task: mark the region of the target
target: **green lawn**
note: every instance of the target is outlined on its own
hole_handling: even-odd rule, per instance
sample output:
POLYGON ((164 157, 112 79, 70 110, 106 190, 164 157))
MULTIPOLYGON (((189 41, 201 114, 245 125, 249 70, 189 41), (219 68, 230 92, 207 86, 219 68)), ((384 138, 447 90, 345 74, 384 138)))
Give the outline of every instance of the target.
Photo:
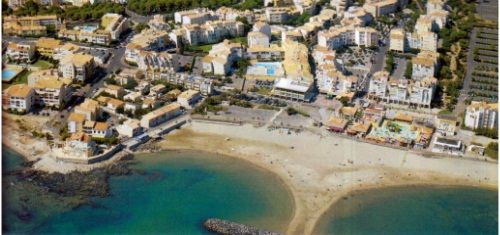
POLYGON ((33 66, 38 67, 40 67, 42 69, 48 69, 53 67, 53 64, 45 60, 42 60, 40 59, 36 61, 33 65, 33 66))
POLYGON ((20 84, 27 84, 29 74, 32 72, 25 70, 18 75, 17 75, 15 79, 8 83, 7 82, 3 82, 2 86, 2 90, 7 88, 11 86, 11 85, 20 84))
POLYGON ((229 41, 236 43, 241 43, 243 45, 247 46, 247 37, 237 37, 232 39, 229 41))
POLYGON ((207 44, 205 45, 195 45, 197 46, 191 45, 186 48, 187 51, 198 52, 209 53, 209 52, 214 44, 207 44))

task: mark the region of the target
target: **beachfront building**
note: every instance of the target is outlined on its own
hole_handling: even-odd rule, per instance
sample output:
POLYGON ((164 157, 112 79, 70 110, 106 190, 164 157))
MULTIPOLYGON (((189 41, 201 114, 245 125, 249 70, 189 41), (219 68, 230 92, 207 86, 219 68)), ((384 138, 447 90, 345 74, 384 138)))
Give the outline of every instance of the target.
POLYGON ((343 133, 345 130, 348 124, 348 121, 340 117, 331 116, 325 125, 328 130, 332 132, 343 133))
POLYGON ((202 98, 200 92, 195 90, 189 90, 182 92, 177 98, 177 102, 183 107, 187 109, 191 109, 193 105, 197 102, 202 98))
POLYGON ((8 44, 5 54, 10 61, 24 62, 28 63, 32 62, 35 58, 36 47, 34 43, 26 42, 20 42, 16 43, 12 42, 8 44))
POLYGON ((438 69, 438 65, 439 53, 435 52, 427 51, 421 51, 417 56, 413 57, 411 61, 412 63, 412 79, 417 80, 422 80, 428 77, 435 77, 437 74, 438 69))
POLYGON ((316 76, 318 88, 320 93, 324 93, 330 95, 340 97, 352 97, 357 91, 358 81, 358 77, 351 75, 345 75, 340 71, 338 71, 334 65, 329 64, 325 64, 318 67, 316 71, 316 76))
POLYGON ((107 123, 106 122, 90 121, 85 121, 83 125, 83 132, 88 135, 92 137, 99 138, 105 138, 110 137, 112 133, 107 123))
POLYGON ((373 126, 370 132, 366 137, 367 140, 378 143, 384 143, 396 145, 401 146, 412 146, 416 148, 424 148, 429 145, 432 138, 433 132, 433 128, 414 122, 411 116, 406 115, 398 113, 393 119, 383 121, 382 125, 378 126, 373 126))
POLYGON ((314 95, 313 90, 313 80, 302 80, 286 78, 283 78, 276 81, 272 90, 272 96, 280 98, 294 101, 309 102, 311 101, 314 95))
POLYGON ((168 105, 167 105, 153 111, 143 116, 140 122, 141 127, 148 129, 159 125, 181 114, 181 106, 177 103, 173 103, 168 105))
POLYGON ((36 45, 36 49, 40 55, 52 58, 56 50, 56 49, 60 48, 63 44, 61 40, 59 40, 52 38, 48 38, 42 37, 37 40, 36 45))
POLYGON ((498 127, 498 103, 490 103, 473 101, 466 109, 465 117, 464 120, 464 124, 467 128, 476 129, 480 128, 493 129, 498 127))
POLYGON ((76 162, 84 162, 97 153, 97 144, 93 141, 90 136, 82 132, 77 132, 79 133, 74 133, 67 139, 62 147, 54 148, 52 150, 53 155, 58 159, 67 159, 67 161, 76 162))
POLYGON ((77 81, 84 82, 91 78, 94 72, 95 68, 94 58, 90 55, 78 54, 68 54, 61 59, 59 63, 59 67, 58 69, 61 74, 63 78, 76 79, 77 81))
POLYGON ((442 136, 453 136, 456 134, 457 130, 457 126, 458 122, 456 116, 452 115, 437 115, 436 118, 436 133, 440 134, 442 136))
POLYGON ((47 35, 47 31, 48 27, 54 28, 54 30, 59 30, 61 23, 59 19, 58 19, 56 15, 45 15, 29 16, 19 17, 14 15, 2 17, 3 25, 3 35, 29 36, 42 36, 47 35))
POLYGON ((317 37, 318 45, 322 47, 326 47, 330 49, 339 49, 345 46, 353 45, 360 46, 369 47, 378 45, 378 32, 374 29, 370 27, 364 27, 342 26, 334 26, 327 30, 320 31, 317 37))
POLYGON ((17 112, 24 113, 29 112, 32 106, 35 102, 35 93, 32 88, 25 84, 17 84, 9 87, 2 91, 2 103, 3 109, 13 110, 17 112))
POLYGON ((140 125, 140 121, 136 119, 127 119, 123 124, 119 125, 116 129, 120 136, 124 136, 132 138, 133 137, 137 136, 142 133, 142 128, 140 125))
POLYGON ((430 108, 431 102, 434 96, 437 83, 437 79, 433 77, 428 77, 424 79, 416 81, 401 79, 391 79, 388 72, 384 71, 381 71, 374 74, 370 80, 368 94, 368 98, 384 102, 420 107, 426 107, 430 108))
POLYGON ((205 73, 217 75, 225 75, 229 73, 232 66, 235 62, 243 57, 243 49, 241 43, 233 43, 229 40, 225 40, 221 43, 217 44, 213 46, 208 55, 202 58, 203 72, 205 73))
POLYGON ((398 9, 402 9, 408 4, 408 0, 369 0, 364 3, 363 8, 374 17, 377 18, 381 16, 386 15, 393 13, 395 13, 398 9))
POLYGON ((440 153, 444 153, 454 155, 461 156, 463 155, 465 151, 465 147, 462 142, 461 140, 452 139, 441 137, 437 137, 433 143, 432 152, 440 153))

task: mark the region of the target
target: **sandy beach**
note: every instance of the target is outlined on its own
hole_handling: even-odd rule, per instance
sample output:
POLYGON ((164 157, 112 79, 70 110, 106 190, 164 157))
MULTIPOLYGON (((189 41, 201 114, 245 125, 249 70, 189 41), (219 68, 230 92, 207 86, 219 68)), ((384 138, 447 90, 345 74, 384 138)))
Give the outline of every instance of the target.
POLYGON ((166 139, 158 144, 161 148, 170 150, 183 149, 204 150, 242 159, 275 173, 289 186, 295 201, 295 212, 286 234, 311 234, 319 218, 336 200, 355 190, 402 185, 426 184, 441 185, 461 185, 497 188, 497 163, 486 162, 456 158, 430 158, 411 152, 359 142, 330 135, 326 132, 320 135, 307 132, 289 134, 282 130, 269 131, 266 127, 256 128, 250 125, 227 125, 193 121, 182 128, 169 134, 166 139))

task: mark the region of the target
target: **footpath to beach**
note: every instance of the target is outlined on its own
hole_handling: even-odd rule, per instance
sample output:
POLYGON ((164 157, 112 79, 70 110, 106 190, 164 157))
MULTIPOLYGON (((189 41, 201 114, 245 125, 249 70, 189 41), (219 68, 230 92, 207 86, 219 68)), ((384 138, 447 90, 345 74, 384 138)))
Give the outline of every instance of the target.
POLYGON ((173 132, 167 136, 165 140, 159 143, 160 147, 167 150, 184 149, 202 150, 221 154, 242 159, 275 173, 290 189, 295 201, 295 212, 286 234, 311 234, 317 221, 336 200, 355 190, 402 185, 430 184, 437 185, 462 185, 497 188, 497 163, 478 161, 451 157, 437 158, 426 157, 407 151, 360 142, 335 136, 314 134, 307 132, 289 134, 282 130, 269 131, 266 127, 256 128, 250 125, 230 125, 194 121, 181 129, 173 132))

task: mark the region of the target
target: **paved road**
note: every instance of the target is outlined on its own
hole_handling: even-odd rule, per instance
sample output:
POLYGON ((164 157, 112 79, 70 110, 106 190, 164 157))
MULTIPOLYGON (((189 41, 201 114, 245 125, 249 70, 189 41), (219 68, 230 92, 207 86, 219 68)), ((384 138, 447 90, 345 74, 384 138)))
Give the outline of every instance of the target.
POLYGON ((372 66, 370 70, 370 74, 380 71, 384 69, 385 61, 385 56, 389 48, 389 44, 388 40, 385 41, 387 41, 385 45, 380 47, 379 48, 374 54, 373 57, 373 62, 372 66))

